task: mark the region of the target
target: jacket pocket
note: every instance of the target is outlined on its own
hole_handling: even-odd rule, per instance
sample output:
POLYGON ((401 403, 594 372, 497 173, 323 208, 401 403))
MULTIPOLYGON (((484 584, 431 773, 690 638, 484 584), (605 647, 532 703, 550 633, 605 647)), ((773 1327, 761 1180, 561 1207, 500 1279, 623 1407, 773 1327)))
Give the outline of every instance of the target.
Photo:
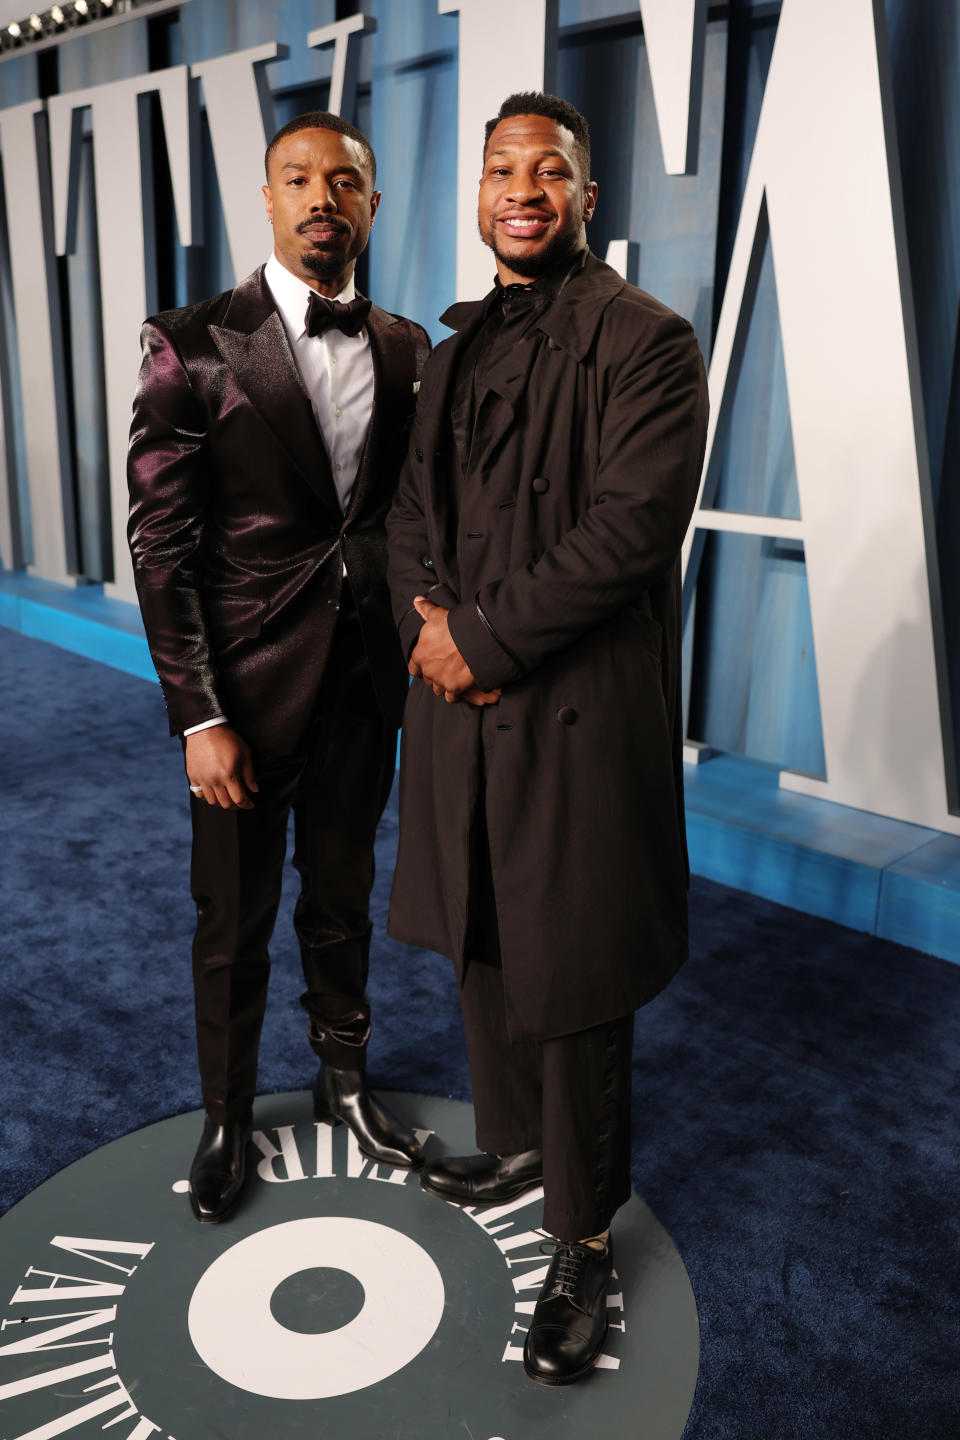
POLYGON ((264 599, 239 595, 213 593, 204 596, 204 610, 211 627, 222 635, 252 638, 260 634, 269 603, 264 599))

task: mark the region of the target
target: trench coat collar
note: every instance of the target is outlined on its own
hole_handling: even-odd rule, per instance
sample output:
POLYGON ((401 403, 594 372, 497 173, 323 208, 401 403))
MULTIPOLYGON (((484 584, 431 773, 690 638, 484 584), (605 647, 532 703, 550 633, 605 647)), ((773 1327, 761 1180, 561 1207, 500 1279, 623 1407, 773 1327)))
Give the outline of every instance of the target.
MULTIPOLYGON (((625 282, 614 270, 588 251, 583 267, 574 273, 537 322, 537 327, 559 348, 567 352, 577 361, 582 361, 592 346, 605 309, 612 299, 625 288, 625 282)), ((454 304, 440 317, 442 323, 460 332, 471 330, 484 319, 497 293, 495 287, 480 300, 454 304)))
POLYGON ((208 325, 211 338, 249 400, 254 406, 339 530, 343 519, 328 456, 281 319, 260 266, 235 287, 220 325, 208 325))

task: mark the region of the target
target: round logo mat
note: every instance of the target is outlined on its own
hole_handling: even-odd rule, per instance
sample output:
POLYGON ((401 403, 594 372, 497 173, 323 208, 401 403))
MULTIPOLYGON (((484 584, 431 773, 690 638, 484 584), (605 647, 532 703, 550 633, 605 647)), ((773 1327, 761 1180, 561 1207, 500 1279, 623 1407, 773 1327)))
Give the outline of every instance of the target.
MULTIPOLYGON (((280 1440, 292 1437, 368 1440, 529 1440, 566 1435, 613 1440, 680 1440, 692 1402, 700 1353, 696 1307, 685 1268, 667 1233, 635 1195, 614 1223, 615 1273, 607 1298, 611 1328, 596 1370, 575 1385, 556 1389, 534 1385, 521 1370, 522 1342, 549 1260, 540 1252, 541 1191, 492 1210, 461 1209, 424 1194, 414 1175, 367 1162, 346 1128, 314 1124, 309 1094, 296 1092, 258 1101, 247 1185, 237 1209, 219 1226, 199 1226, 190 1212, 185 1179, 203 1116, 178 1116, 116 1141, 57 1174, 0 1219, 0 1436, 12 1440, 107 1434, 113 1440, 280 1440)), ((414 1095, 390 1095, 390 1105, 425 1140, 428 1156, 474 1151, 472 1110, 467 1105, 414 1095)))

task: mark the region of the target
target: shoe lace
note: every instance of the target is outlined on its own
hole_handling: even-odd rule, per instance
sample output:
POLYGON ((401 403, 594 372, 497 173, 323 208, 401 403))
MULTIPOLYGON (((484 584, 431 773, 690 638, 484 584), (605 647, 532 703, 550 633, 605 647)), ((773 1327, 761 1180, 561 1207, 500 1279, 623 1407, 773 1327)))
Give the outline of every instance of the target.
POLYGON ((562 1296, 571 1300, 575 1297, 578 1279, 584 1262, 589 1256, 597 1254, 590 1247, 573 1242, 566 1242, 552 1239, 540 1243, 539 1249, 541 1254, 552 1256, 556 1262, 550 1294, 551 1298, 562 1296))

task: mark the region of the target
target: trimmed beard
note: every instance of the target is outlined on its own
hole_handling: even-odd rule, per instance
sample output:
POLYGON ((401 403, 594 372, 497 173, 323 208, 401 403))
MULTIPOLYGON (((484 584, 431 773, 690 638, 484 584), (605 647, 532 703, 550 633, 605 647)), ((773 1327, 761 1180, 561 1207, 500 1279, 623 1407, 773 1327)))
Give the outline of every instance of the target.
POLYGON ((345 269, 349 262, 342 253, 313 250, 308 252, 301 257, 301 264, 319 279, 330 279, 335 277, 345 269))
MULTIPOLYGON (((507 255, 499 250, 495 239, 487 240, 480 231, 480 238, 493 252, 496 258, 508 269, 514 273, 533 279, 558 266, 568 259, 572 260, 581 248, 579 234, 574 237, 558 234, 554 236, 546 247, 534 255, 515 257, 507 255)), ((494 238, 497 233, 494 227, 494 238)))

